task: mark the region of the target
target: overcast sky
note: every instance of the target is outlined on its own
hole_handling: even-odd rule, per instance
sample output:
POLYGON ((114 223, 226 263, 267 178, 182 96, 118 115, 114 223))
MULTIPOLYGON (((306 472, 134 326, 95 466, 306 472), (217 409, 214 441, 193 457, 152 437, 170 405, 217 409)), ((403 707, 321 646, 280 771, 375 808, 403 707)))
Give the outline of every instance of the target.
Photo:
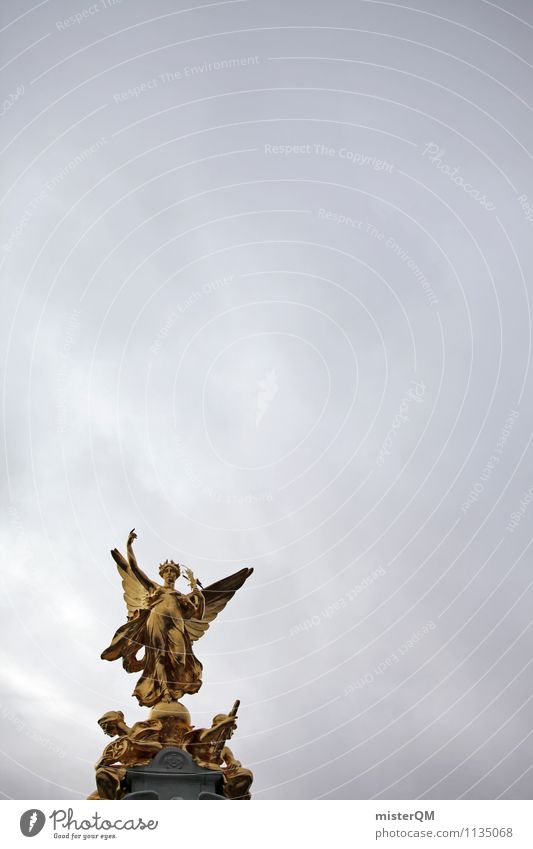
POLYGON ((9 798, 83 798, 94 788, 94 764, 106 742, 96 722, 104 711, 122 709, 130 723, 148 715, 131 696, 136 677, 98 657, 126 616, 120 581, 109 552, 136 527, 138 562, 153 579, 165 558, 186 563, 206 585, 246 565, 256 571, 196 647, 205 672, 201 692, 184 700, 199 727, 241 698, 240 722, 231 748, 254 773, 255 798, 530 798, 533 760, 532 608, 533 517, 531 331, 533 192, 532 152, 533 10, 527 0, 416 0, 411 4, 370 0, 227 0, 223 2, 6 0, 1 4, 3 186, 1 199, 2 505, 2 794, 9 798))

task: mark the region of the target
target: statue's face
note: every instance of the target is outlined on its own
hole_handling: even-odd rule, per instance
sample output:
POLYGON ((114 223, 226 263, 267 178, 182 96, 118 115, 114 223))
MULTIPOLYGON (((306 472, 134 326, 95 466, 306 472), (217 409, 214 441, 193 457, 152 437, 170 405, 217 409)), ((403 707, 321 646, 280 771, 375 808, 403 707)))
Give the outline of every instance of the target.
POLYGON ((166 586, 173 587, 176 581, 179 576, 179 574, 174 567, 168 566, 163 570, 161 574, 164 580, 166 586))
POLYGON ((105 734, 109 736, 114 736, 120 733, 120 723, 124 724, 124 714, 120 711, 110 711, 100 719, 98 723, 105 734))

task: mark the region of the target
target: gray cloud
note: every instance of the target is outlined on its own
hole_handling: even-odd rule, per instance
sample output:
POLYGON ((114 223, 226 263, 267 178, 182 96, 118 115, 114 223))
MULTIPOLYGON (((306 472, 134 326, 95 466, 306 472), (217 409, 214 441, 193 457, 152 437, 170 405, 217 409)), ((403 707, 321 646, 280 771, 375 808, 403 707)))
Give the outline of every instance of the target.
POLYGON ((202 692, 186 701, 198 726, 240 697, 243 706, 234 751, 254 772, 256 798, 528 798, 531 751, 530 497, 530 312, 532 171, 530 150, 530 10, 527 2, 424 3, 419 10, 393 2, 221 2, 178 8, 167 0, 63 3, 3 4, 4 179, 0 247, 6 307, 0 319, 3 368, 3 593, 2 793, 13 798, 81 798, 93 789, 93 764, 105 743, 95 721, 105 710, 121 708, 131 722, 146 715, 130 698, 135 679, 98 657, 124 616, 119 580, 108 552, 136 525, 139 561, 151 575, 166 556, 185 561, 208 583, 246 564, 256 572, 198 646, 205 673, 202 692))

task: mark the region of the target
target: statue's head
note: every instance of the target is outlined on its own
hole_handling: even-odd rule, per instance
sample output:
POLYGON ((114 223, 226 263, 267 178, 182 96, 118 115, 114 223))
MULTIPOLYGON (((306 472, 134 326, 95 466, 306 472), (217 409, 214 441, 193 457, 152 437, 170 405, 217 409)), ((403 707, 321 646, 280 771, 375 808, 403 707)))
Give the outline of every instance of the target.
POLYGON ((120 726, 125 726, 124 715, 122 711, 109 711, 99 718, 98 723, 106 735, 113 737, 119 734, 120 730, 122 730, 120 726))
POLYGON ((228 727, 227 738, 230 739, 236 729, 236 718, 232 716, 225 714, 218 714, 213 717, 212 723, 212 727, 216 726, 223 723, 227 723, 228 727))
POLYGON ((159 571, 160 576, 163 578, 166 586, 174 586, 175 581, 180 577, 181 571, 180 566, 173 561, 166 560, 166 561, 160 564, 159 571))

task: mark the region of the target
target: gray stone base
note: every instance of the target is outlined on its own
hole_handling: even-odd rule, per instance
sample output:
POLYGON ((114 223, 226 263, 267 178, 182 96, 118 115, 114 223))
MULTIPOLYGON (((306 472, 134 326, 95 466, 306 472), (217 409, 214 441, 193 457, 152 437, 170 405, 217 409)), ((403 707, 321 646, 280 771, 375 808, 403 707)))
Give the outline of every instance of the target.
POLYGON ((188 753, 176 746, 161 749, 148 765, 126 769, 126 791, 125 799, 159 799, 163 800, 178 799, 187 800, 203 798, 225 798, 222 794, 223 781, 221 772, 203 768, 197 765, 188 753))

